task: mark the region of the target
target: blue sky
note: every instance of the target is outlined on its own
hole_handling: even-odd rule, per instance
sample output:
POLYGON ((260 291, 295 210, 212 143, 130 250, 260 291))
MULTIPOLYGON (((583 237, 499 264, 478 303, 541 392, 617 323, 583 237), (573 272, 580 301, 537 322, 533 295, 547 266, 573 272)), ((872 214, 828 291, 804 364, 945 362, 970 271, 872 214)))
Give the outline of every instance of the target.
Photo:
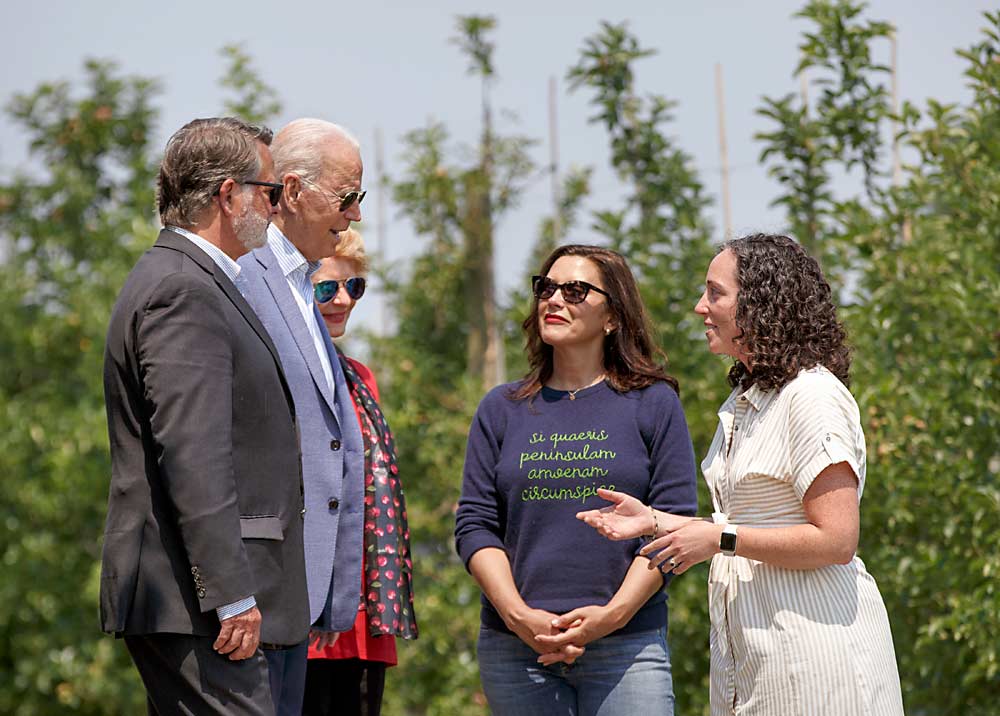
MULTIPOLYGON (((782 213, 768 206, 778 190, 757 161, 760 147, 751 136, 767 126, 755 113, 763 97, 799 91, 791 74, 798 58, 797 45, 808 23, 791 18, 801 2, 675 2, 668 0, 625 2, 513 0, 497 4, 440 0, 427 3, 381 2, 204 3, 181 0, 167 3, 55 0, 45 3, 8 3, 4 10, 6 55, 0 74, 0 102, 49 80, 80 78, 84 57, 115 58, 125 72, 161 78, 159 144, 191 117, 220 114, 224 96, 217 83, 224 66, 218 49, 229 43, 241 43, 265 81, 278 89, 284 106, 275 128, 298 116, 318 116, 349 127, 363 143, 367 185, 374 186, 374 135, 378 127, 384 138, 388 174, 399 177, 402 134, 433 119, 445 122, 457 144, 473 145, 479 130, 479 85, 450 41, 458 14, 494 14, 497 18, 495 108, 513 112, 518 121, 502 121, 499 127, 541 140, 534 152, 540 166, 548 162, 547 92, 550 75, 559 79, 558 118, 561 165, 607 166, 606 136, 601 128, 588 124, 587 93, 569 94, 563 77, 601 21, 627 22, 642 44, 658 53, 636 65, 639 88, 679 101, 671 134, 692 157, 710 193, 717 196, 720 181, 714 70, 716 61, 723 65, 734 231, 782 230, 782 213)), ((993 5, 977 0, 949 2, 888 0, 871 2, 866 16, 896 23, 899 37, 899 78, 902 97, 922 106, 928 97, 955 102, 968 96, 954 50, 978 42, 983 12, 993 5)), ((551 202, 548 178, 539 174, 517 209, 503 219, 496 235, 498 283, 502 290, 523 276, 525 259, 551 202)), ((411 253, 420 241, 390 201, 387 205, 385 254, 396 261, 411 253)), ((0 168, 31 168, 21 133, 8 121, 0 124, 0 168)), ((613 208, 623 191, 609 171, 597 171, 587 209, 613 208)), ((366 239, 374 242, 375 196, 366 200, 366 239)), ((365 300, 353 320, 371 325, 375 300, 365 300)), ((572 238, 595 241, 585 218, 572 238)), ((721 236, 721 216, 717 206, 712 209, 721 236)))

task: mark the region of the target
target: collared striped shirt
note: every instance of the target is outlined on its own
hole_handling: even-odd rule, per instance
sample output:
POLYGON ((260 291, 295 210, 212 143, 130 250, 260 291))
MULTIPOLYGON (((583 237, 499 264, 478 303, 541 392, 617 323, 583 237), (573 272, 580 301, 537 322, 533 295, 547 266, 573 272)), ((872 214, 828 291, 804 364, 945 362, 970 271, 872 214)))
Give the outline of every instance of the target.
POLYGON ((287 281, 312 340, 322 367, 323 373, 331 393, 335 395, 335 383, 330 359, 322 333, 325 327, 321 327, 316 316, 313 287, 310 276, 321 266, 319 261, 307 261, 303 255, 273 223, 268 226, 268 245, 275 257, 287 281))
MULTIPOLYGON (((710 564, 709 587, 711 674, 711 712, 713 716, 794 714, 902 716, 903 711, 898 674, 887 613, 875 582, 860 559, 813 569, 792 570, 740 556, 738 542, 735 556, 716 555, 710 564)), ((848 390, 834 375, 821 366, 801 373, 780 390, 765 391, 756 386, 733 392, 719 410, 719 426, 702 467, 720 521, 755 528, 781 528, 808 523, 802 500, 814 480, 830 465, 846 462, 857 477, 859 501, 866 479, 865 444, 858 407, 848 390)))

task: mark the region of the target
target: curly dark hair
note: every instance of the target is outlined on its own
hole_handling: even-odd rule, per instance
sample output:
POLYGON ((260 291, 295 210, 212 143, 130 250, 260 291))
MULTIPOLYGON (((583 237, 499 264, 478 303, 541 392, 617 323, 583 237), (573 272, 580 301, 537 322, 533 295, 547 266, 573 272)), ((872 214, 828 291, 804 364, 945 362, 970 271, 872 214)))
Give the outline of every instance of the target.
MULTIPOLYGON (((612 250, 597 246, 571 244, 559 247, 546 259, 539 273, 545 277, 555 262, 563 256, 579 256, 591 260, 599 269, 605 289, 609 295, 607 305, 615 323, 615 328, 604 340, 603 366, 610 386, 621 393, 644 388, 658 381, 666 382, 679 393, 679 382, 666 372, 667 355, 653 342, 651 324, 635 279, 623 256, 612 250)), ((553 349, 541 339, 538 317, 538 298, 532 300, 531 311, 522 324, 526 337, 526 348, 531 369, 509 394, 510 399, 517 400, 534 397, 553 374, 553 349)))
POLYGON ((722 245, 720 253, 728 250, 736 256, 738 285, 736 324, 741 333, 738 339, 745 353, 751 357, 751 369, 739 361, 730 370, 728 379, 731 386, 747 388, 753 383, 766 390, 780 389, 796 377, 800 370, 823 365, 848 387, 851 356, 844 327, 838 320, 830 286, 824 277, 818 262, 791 238, 779 235, 757 234, 731 240, 722 245))

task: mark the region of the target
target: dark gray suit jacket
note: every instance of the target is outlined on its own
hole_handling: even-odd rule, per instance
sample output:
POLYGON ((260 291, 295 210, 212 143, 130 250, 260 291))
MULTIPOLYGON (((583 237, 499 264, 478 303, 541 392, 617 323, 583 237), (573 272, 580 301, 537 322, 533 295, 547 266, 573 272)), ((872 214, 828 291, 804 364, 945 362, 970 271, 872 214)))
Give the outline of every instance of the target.
POLYGON ((214 637, 220 628, 214 609, 254 594, 262 614, 261 641, 293 645, 307 638, 309 611, 304 569, 301 467, 293 402, 273 344, 255 314, 225 274, 191 241, 165 229, 132 270, 113 310, 106 343, 104 378, 112 462, 112 473, 102 561, 101 620, 104 631, 132 635, 169 632, 214 637))

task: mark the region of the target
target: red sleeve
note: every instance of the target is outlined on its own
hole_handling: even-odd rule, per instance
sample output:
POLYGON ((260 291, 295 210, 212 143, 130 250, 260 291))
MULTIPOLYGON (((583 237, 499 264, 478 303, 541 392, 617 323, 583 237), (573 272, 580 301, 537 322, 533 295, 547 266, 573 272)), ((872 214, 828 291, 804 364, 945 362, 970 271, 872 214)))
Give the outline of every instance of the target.
POLYGON ((347 359, 362 379, 366 386, 372 394, 376 401, 380 401, 380 396, 379 391, 375 377, 371 370, 365 365, 359 361, 348 357, 347 359))

